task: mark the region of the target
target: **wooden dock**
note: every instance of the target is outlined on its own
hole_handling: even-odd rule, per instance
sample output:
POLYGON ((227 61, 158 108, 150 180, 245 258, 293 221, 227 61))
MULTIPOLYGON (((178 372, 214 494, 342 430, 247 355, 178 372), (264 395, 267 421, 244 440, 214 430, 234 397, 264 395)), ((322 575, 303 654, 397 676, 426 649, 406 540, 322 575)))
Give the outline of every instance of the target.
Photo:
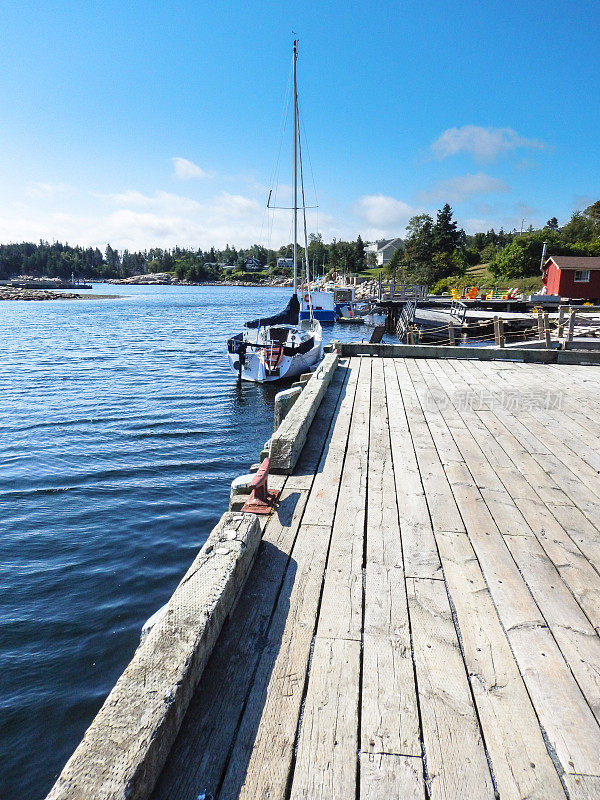
POLYGON ((600 798, 600 367, 465 360, 352 357, 341 361, 316 416, 293 475, 274 479, 282 490, 278 512, 268 520, 256 561, 236 608, 225 625, 192 700, 177 739, 153 793, 153 800, 306 800, 418 800, 539 800, 600 798))

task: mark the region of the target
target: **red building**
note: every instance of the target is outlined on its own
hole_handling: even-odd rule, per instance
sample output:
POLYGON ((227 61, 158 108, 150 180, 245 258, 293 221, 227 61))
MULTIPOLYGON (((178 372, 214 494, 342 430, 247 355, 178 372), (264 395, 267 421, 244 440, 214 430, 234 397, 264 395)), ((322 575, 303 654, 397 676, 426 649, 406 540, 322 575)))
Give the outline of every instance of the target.
POLYGON ((548 295, 556 295, 567 298, 590 300, 600 300, 600 257, 570 256, 552 256, 547 259, 544 265, 543 281, 548 295))

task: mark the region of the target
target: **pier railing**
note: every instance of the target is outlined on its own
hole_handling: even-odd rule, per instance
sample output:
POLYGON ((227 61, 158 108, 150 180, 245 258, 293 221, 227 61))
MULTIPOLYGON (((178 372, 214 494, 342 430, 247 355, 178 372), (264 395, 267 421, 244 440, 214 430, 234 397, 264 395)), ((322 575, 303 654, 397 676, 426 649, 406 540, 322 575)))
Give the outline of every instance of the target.
POLYGON ((399 301, 426 299, 428 295, 428 285, 396 283, 395 281, 383 282, 381 272, 379 276, 378 293, 378 300, 399 301))
POLYGON ((464 323, 467 311, 467 307, 465 303, 459 300, 454 299, 451 304, 450 309, 450 315, 458 319, 461 324, 464 323))

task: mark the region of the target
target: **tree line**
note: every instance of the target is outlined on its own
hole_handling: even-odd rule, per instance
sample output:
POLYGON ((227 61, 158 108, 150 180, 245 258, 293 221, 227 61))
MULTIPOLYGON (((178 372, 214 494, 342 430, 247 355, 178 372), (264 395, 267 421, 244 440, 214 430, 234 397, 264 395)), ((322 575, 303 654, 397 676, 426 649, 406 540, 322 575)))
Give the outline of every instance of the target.
POLYGON ((581 211, 576 211, 562 228, 554 216, 542 228, 535 230, 531 226, 524 232, 506 232, 501 228, 497 234, 494 230, 468 235, 456 224, 451 207, 446 203, 438 212, 435 220, 428 214, 415 215, 409 221, 403 249, 398 249, 385 268, 388 275, 401 282, 422 283, 441 288, 447 280, 463 276, 469 266, 486 264, 494 277, 500 279, 522 278, 539 276, 544 242, 547 242, 547 255, 577 255, 600 256, 600 200, 581 211))
MULTIPOLYGON (((100 280, 129 277, 135 275, 165 272, 172 272, 178 279, 193 282, 222 279, 227 273, 223 270, 224 266, 233 267, 233 275, 253 275, 247 272, 247 261, 251 258, 257 262, 261 271, 273 274, 291 274, 291 268, 277 268, 278 258, 293 258, 293 244, 285 245, 276 250, 259 245, 238 249, 228 244, 224 249, 211 248, 207 250, 176 247, 169 249, 154 248, 137 252, 119 251, 108 244, 103 254, 98 248, 75 246, 55 242, 51 244, 42 240, 37 244, 29 242, 0 245, 0 281, 19 275, 27 275, 35 277, 84 278, 100 280)), ((335 240, 325 245, 320 234, 311 234, 308 249, 311 269, 355 273, 362 271, 366 265, 365 246, 360 236, 353 242, 335 240)), ((298 246, 298 260, 301 265, 304 259, 304 249, 298 246)))
MULTIPOLYGON (((398 249, 384 268, 387 275, 400 282, 434 285, 464 275, 469 266, 487 264, 494 277, 508 279, 538 276, 544 240, 548 243, 547 255, 600 255, 600 200, 581 211, 576 211, 562 228, 554 216, 543 227, 535 231, 531 226, 523 233, 490 230, 469 235, 459 228, 449 203, 438 210, 435 219, 430 214, 418 214, 409 220, 403 246, 398 249)), ((229 276, 253 278, 257 273, 248 271, 248 259, 254 259, 263 275, 291 274, 291 268, 280 268, 277 264, 279 258, 293 258, 293 244, 287 244, 275 250, 257 244, 239 249, 228 243, 224 249, 160 248, 131 252, 126 249, 121 252, 107 244, 104 253, 96 248, 41 241, 0 245, 0 279, 5 280, 20 274, 42 277, 105 279, 160 272, 172 272, 178 279, 193 282, 220 280, 229 276)), ((335 240, 325 244, 321 235, 312 233, 309 238, 307 255, 313 274, 359 274, 376 266, 360 235, 353 241, 335 240)), ((298 262, 304 262, 304 249, 298 246, 298 262)))

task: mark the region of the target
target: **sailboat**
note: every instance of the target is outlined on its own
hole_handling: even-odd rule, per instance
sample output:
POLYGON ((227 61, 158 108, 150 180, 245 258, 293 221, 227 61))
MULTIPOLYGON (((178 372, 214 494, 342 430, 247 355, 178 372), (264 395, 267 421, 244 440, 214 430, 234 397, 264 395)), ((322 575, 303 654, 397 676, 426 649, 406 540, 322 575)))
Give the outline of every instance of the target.
MULTIPOLYGON (((300 306, 298 297, 298 158, 301 154, 297 91, 297 61, 298 43, 296 39, 293 44, 294 159, 294 201, 293 210, 294 232, 293 259, 293 294, 285 309, 278 314, 267 318, 259 318, 245 323, 246 330, 228 339, 227 344, 230 367, 240 379, 263 383, 290 378, 308 371, 319 362, 322 356, 322 330, 320 322, 314 316, 309 287, 308 293, 309 317, 298 321, 300 306)), ((302 208, 304 220, 306 271, 308 277, 307 236, 303 184, 302 187, 302 208)))

